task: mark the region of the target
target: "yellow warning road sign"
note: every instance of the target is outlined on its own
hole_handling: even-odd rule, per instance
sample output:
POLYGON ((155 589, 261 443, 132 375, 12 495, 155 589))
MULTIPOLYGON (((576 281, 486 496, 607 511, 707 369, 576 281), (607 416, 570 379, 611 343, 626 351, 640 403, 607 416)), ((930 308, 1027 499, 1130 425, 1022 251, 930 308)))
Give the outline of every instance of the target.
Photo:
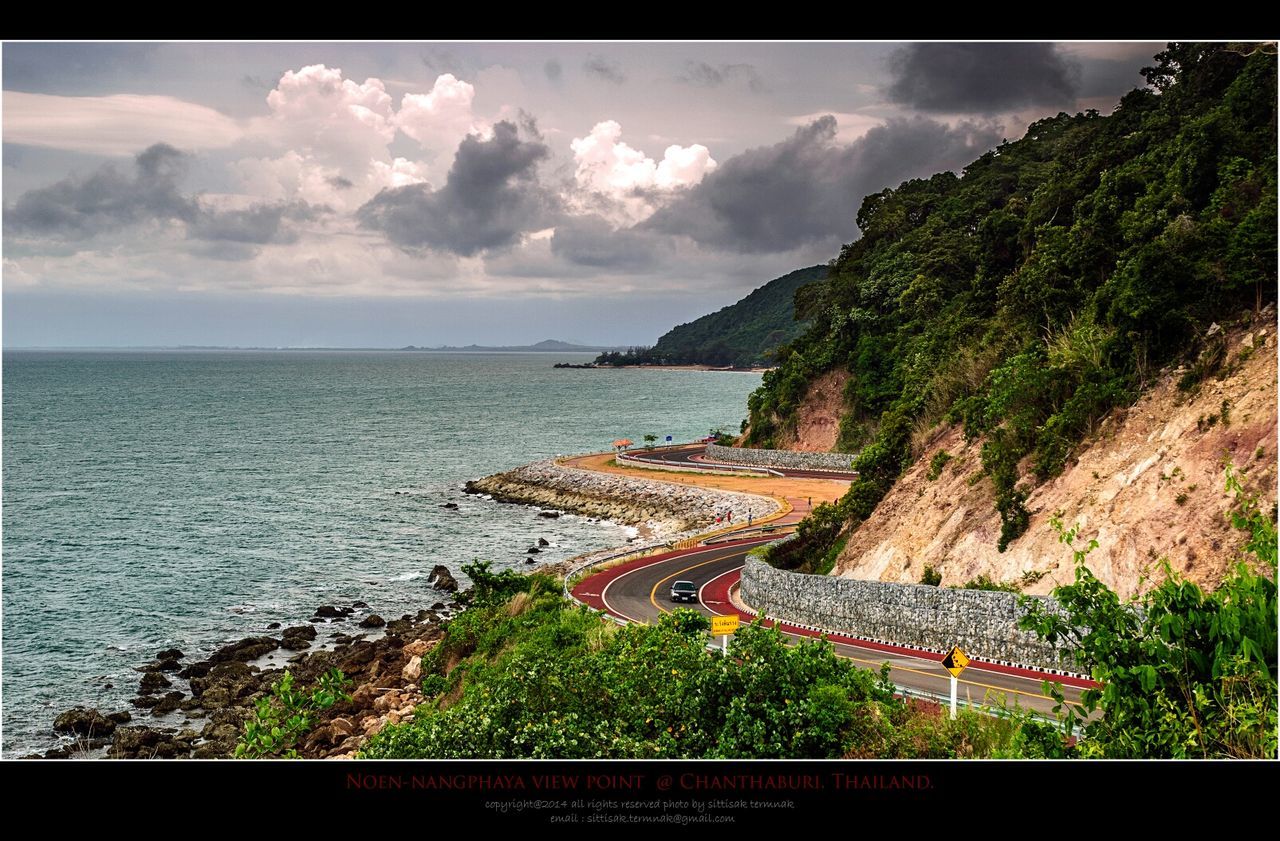
POLYGON ((954 646, 943 659, 942 664, 954 677, 958 677, 964 670, 967 666, 970 660, 958 646, 954 646))
POLYGON ((730 635, 735 633, 740 624, 740 620, 738 616, 715 616, 711 617, 711 634, 715 636, 730 635))

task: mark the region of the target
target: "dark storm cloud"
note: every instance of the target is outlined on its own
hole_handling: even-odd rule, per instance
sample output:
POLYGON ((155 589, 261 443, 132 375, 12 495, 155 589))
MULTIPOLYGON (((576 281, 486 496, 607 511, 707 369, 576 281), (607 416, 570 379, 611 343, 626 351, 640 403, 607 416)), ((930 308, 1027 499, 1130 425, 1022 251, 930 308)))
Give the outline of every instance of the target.
POLYGON ((615 229, 597 215, 570 217, 558 224, 551 242, 551 250, 553 254, 576 265, 634 271, 650 268, 663 256, 671 251, 671 244, 668 239, 654 232, 637 229, 615 229))
POLYGON ((302 201, 271 204, 259 204, 245 209, 216 211, 201 207, 198 216, 188 225, 188 236, 196 239, 254 244, 289 243, 296 241, 297 233, 282 223, 286 219, 306 221, 316 218, 318 210, 302 201))
POLYGON ((1095 59, 1084 65, 1079 92, 1081 97, 1111 96, 1118 100, 1131 89, 1145 87, 1146 81, 1139 70, 1151 60, 1141 61, 1117 59, 1095 59))
POLYGON ((591 55, 583 62, 583 70, 589 75, 597 77, 613 84, 623 84, 627 78, 621 66, 617 62, 598 55, 591 55))
POLYGON ((547 60, 543 67, 544 72, 548 80, 554 83, 560 83, 563 72, 563 68, 559 60, 553 58, 547 60))
POLYGON ((1079 86, 1079 66, 1051 44, 1037 43, 914 43, 896 51, 888 61, 892 80, 886 90, 887 98, 896 103, 931 112, 991 114, 1027 106, 1069 107, 1074 104, 1079 86))
POLYGON ((301 221, 314 218, 320 210, 301 202, 262 204, 242 210, 216 210, 202 205, 198 198, 182 194, 178 184, 188 171, 189 155, 160 142, 136 155, 131 172, 111 163, 103 165, 86 177, 71 177, 50 186, 27 192, 5 211, 5 230, 16 234, 65 240, 81 240, 133 225, 155 221, 180 221, 186 223, 188 236, 194 239, 258 244, 293 241, 297 237, 281 223, 285 219, 301 221))
POLYGON ((677 77, 677 81, 694 86, 709 87, 719 87, 727 83, 739 82, 746 85, 753 93, 761 93, 767 91, 767 87, 754 66, 750 64, 722 64, 714 66, 702 61, 687 61, 683 74, 677 77))
POLYGON ((703 245, 743 253, 781 252, 824 240, 848 240, 856 233, 855 216, 863 198, 874 191, 941 170, 960 168, 1002 139, 996 128, 969 123, 953 128, 926 118, 892 120, 847 146, 835 143, 837 120, 829 115, 797 130, 791 138, 772 146, 751 149, 724 162, 706 178, 639 226, 664 233, 688 236, 703 245))
POLYGON ((198 216, 198 208, 192 199, 181 194, 176 183, 186 173, 187 155, 161 142, 137 155, 131 171, 108 163, 86 177, 73 176, 49 186, 27 192, 5 209, 4 227, 13 233, 52 236, 67 239, 85 239, 101 233, 152 220, 173 220, 192 221, 198 216))
POLYGON ((352 181, 342 176, 333 176, 326 179, 328 184, 336 189, 343 190, 351 189, 354 185, 352 181))
POLYGON ((472 135, 462 140, 444 186, 437 191, 422 183, 384 190, 356 211, 362 226, 381 231, 394 243, 407 250, 432 249, 469 257, 486 250, 506 248, 516 243, 523 233, 546 227, 558 204, 554 195, 537 182, 536 166, 550 155, 547 146, 538 140, 522 140, 515 124, 505 121, 495 124, 491 140, 472 135))

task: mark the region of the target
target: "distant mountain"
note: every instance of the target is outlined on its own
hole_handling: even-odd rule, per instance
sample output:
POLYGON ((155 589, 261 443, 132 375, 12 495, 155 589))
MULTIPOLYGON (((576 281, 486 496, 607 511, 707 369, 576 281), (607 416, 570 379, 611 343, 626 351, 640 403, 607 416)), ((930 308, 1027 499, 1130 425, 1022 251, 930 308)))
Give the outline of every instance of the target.
POLYGON ((609 351, 620 351, 624 349, 620 347, 588 346, 574 344, 557 340, 547 339, 533 345, 519 346, 482 346, 473 344, 465 346, 418 347, 411 345, 400 350, 434 352, 570 352, 597 353, 609 351))
POLYGON ((794 301, 797 290, 806 285, 825 280, 828 266, 820 265, 797 270, 764 284, 736 303, 670 330, 651 348, 634 348, 624 353, 603 354, 596 360, 598 364, 694 364, 745 367, 769 363, 771 351, 801 334, 807 325, 794 319, 794 301))

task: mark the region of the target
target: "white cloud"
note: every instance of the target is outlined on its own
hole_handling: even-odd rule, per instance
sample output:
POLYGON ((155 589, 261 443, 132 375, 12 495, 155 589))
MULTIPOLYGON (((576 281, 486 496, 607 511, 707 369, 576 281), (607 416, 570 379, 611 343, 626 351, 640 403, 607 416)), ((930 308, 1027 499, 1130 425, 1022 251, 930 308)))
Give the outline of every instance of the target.
POLYGON ((472 106, 476 92, 473 85, 448 73, 438 76, 429 94, 404 94, 395 121, 400 130, 416 141, 428 152, 447 161, 451 159, 451 154, 467 134, 484 128, 473 114, 472 106))
MULTIPOLYGON (((382 80, 372 77, 359 84, 342 76, 342 70, 319 65, 311 65, 286 72, 266 99, 272 115, 254 122, 255 131, 287 150, 275 158, 245 158, 231 165, 246 192, 276 200, 301 199, 313 204, 325 204, 340 212, 351 212, 383 189, 426 181, 427 164, 391 155, 389 149, 400 121, 382 80)), ((431 95, 406 95, 415 131, 425 131, 429 122, 424 114, 428 104, 434 103, 440 112, 456 117, 458 103, 469 102, 470 94, 438 81, 431 95)))
POLYGON ((137 95, 125 94, 96 97, 78 97, 4 91, 4 141, 109 156, 131 156, 160 141, 185 150, 215 149, 230 146, 244 136, 244 127, 237 121, 211 108, 168 96, 137 95))
POLYGON ((359 84, 352 80, 343 78, 341 69, 310 64, 297 71, 287 71, 266 98, 272 115, 254 126, 264 130, 286 148, 301 152, 314 158, 324 165, 364 170, 372 159, 386 158, 388 145, 394 140, 396 128, 392 97, 387 93, 381 79, 370 78, 359 84))
POLYGON ((608 120, 596 124, 586 137, 572 139, 570 146, 576 163, 575 178, 580 187, 609 199, 613 204, 612 212, 605 215, 616 224, 634 224, 648 217, 656 209, 652 199, 653 191, 669 191, 698 184, 717 165, 706 146, 697 143, 687 147, 676 145, 668 146, 660 163, 621 140, 622 129, 618 121, 608 120))

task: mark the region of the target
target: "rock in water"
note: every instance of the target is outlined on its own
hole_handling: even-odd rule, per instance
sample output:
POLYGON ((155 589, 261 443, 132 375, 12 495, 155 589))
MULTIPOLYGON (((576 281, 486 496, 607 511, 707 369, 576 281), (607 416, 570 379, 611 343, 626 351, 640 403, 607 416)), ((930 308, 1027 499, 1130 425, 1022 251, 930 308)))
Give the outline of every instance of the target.
POLYGON ((172 685, 171 683, 164 675, 157 671, 150 671, 145 673, 140 682, 139 695, 149 695, 155 693, 158 689, 166 688, 172 685))
POLYGON ((95 708, 76 707, 59 714, 55 720, 53 728, 56 732, 83 735, 89 735, 104 736, 109 735, 116 729, 117 721, 104 716, 95 708))
POLYGON ((432 584, 435 589, 450 592, 456 592, 458 588, 458 583, 447 567, 443 565, 434 566, 428 579, 428 583, 432 584))
POLYGON ((544 538, 539 537, 537 542, 539 547, 545 547, 550 546, 550 542, 544 538))
POLYGON ((386 623, 383 618, 376 614, 372 614, 362 620, 359 624, 360 627, 369 628, 376 628, 384 626, 386 623))

